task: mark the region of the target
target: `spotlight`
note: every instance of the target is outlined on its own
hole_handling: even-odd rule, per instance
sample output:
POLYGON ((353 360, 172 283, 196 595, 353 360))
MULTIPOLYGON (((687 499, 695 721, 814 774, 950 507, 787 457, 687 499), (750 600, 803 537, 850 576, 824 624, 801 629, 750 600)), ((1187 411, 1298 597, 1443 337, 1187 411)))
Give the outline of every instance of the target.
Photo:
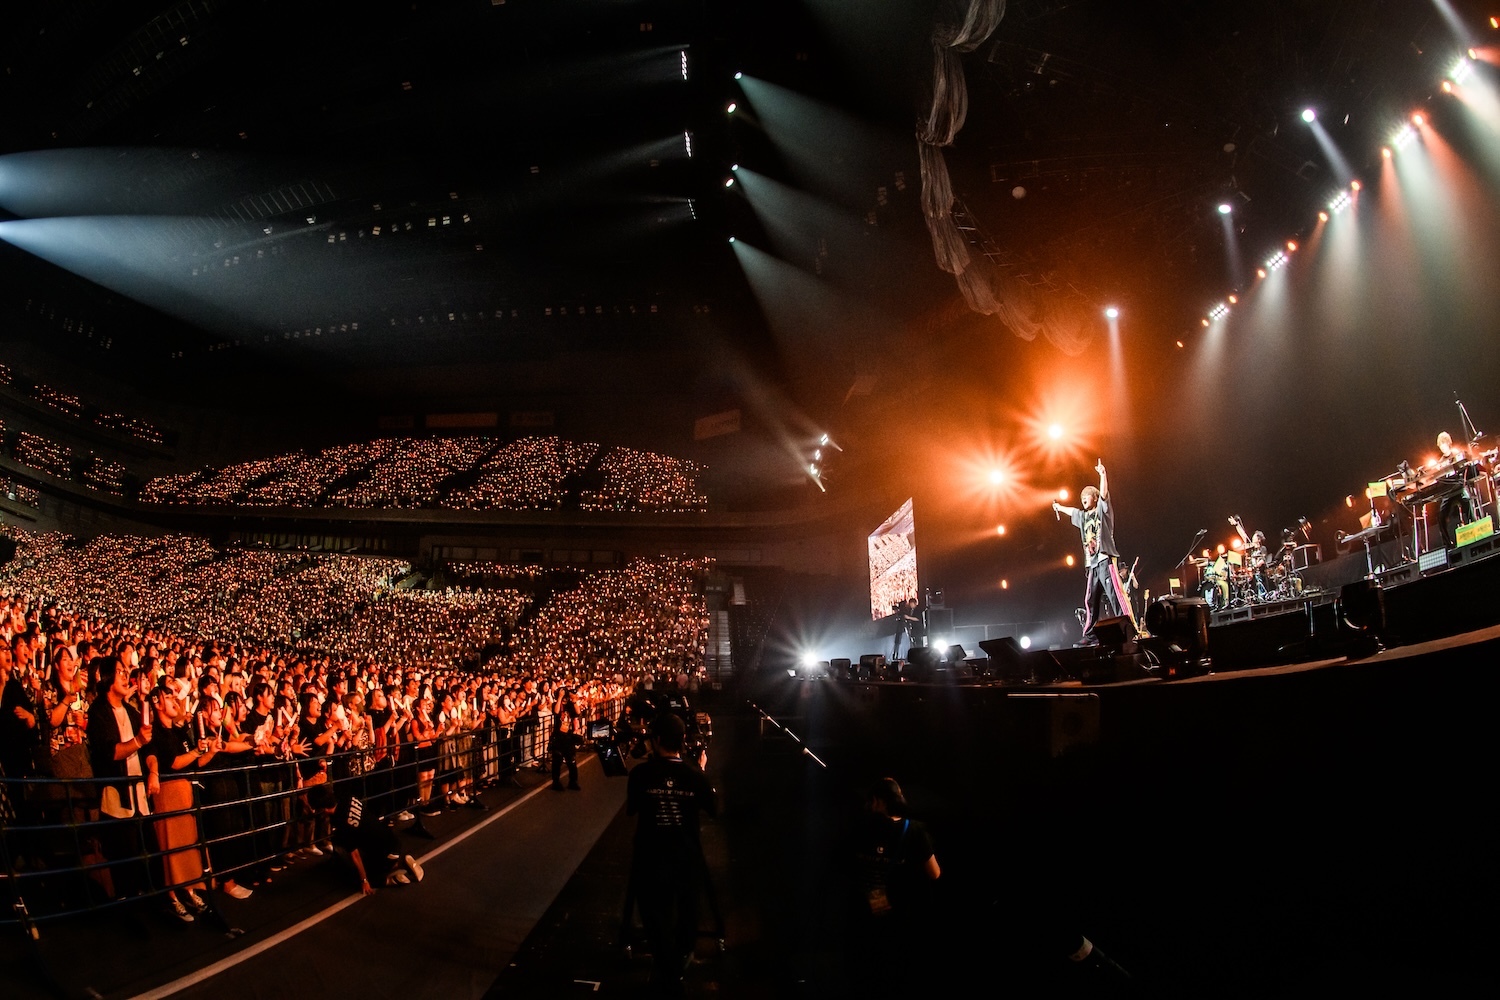
POLYGON ((1283 252, 1277 251, 1265 264, 1266 271, 1274 271, 1279 269, 1287 264, 1288 259, 1283 252))
POLYGON ((736 163, 731 165, 731 171, 736 172, 740 169, 739 164, 736 163))
POLYGON ((1232 305, 1237 304, 1238 300, 1237 295, 1229 295, 1227 301, 1232 305))
POLYGON ((1019 639, 1019 643, 1023 649, 1029 649, 1032 643, 1030 636, 1024 635, 1019 639))
POLYGON ((1391 144, 1396 151, 1404 150, 1410 143, 1416 139, 1417 135, 1416 131, 1411 124, 1404 124, 1397 132, 1393 138, 1391 144))
POLYGON ((997 526, 997 534, 1000 536, 1004 536, 1006 533, 1006 526, 1002 524, 997 526))
POLYGON ((1208 314, 1210 320, 1216 320, 1221 318, 1229 313, 1229 306, 1225 303, 1221 303, 1212 308, 1208 314))
POLYGON ((1413 125, 1420 127, 1424 125, 1425 119, 1421 113, 1414 113, 1411 119, 1413 125))
POLYGON ((1008 579, 1002 579, 1000 583, 1001 590, 1005 590, 1008 589, 1008 579))
POLYGON ((733 177, 725 178, 724 185, 726 189, 731 187, 735 184, 735 180, 733 177))
POLYGON ((1003 471, 998 469, 992 469, 988 475, 988 479, 991 484, 997 485, 1003 482, 1005 477, 1003 471))
POLYGON ((1075 560, 1073 555, 1070 554, 1065 557, 1065 565, 1072 568, 1075 564, 1075 560))
POLYGON ((1065 488, 1061 488, 1058 493, 1058 497, 1060 501, 1065 501, 1069 499, 1069 491, 1065 488))
POLYGON ((1298 244, 1294 241, 1287 241, 1286 247, 1288 252, 1295 252, 1298 248, 1298 244))
POLYGON ((1201 321, 1201 325, 1206 328, 1211 325, 1209 319, 1203 318, 1201 321))
POLYGON ((734 79, 738 81, 742 79, 743 73, 737 71, 734 75, 734 79))
POLYGON ((726 114, 733 114, 737 108, 737 104, 734 102, 730 102, 726 108, 726 114))
POLYGON ((815 652, 804 652, 800 658, 801 665, 805 667, 811 667, 815 665, 819 662, 819 658, 815 652))
POLYGON ((1316 120, 1316 114, 1315 110, 1311 108, 1307 108, 1301 113, 1301 117, 1304 122, 1311 124, 1316 120))
POLYGON ((1350 191, 1356 193, 1362 189, 1362 184, 1358 179, 1350 181, 1350 191))
POLYGON ((1337 214, 1347 208, 1351 202, 1351 194, 1347 191, 1340 191, 1332 200, 1328 205, 1328 210, 1333 213, 1337 214))
POLYGON ((1119 314, 1118 308, 1111 306, 1104 309, 1104 314, 1107 318, 1112 319, 1118 318, 1119 314))
POLYGON ((1327 222, 1329 219, 1329 214, 1325 211, 1319 211, 1318 216, 1320 222, 1327 222))
POLYGON ((1059 440, 1063 435, 1063 427, 1059 424, 1054 423, 1048 426, 1047 434, 1049 438, 1053 440, 1059 440))
POLYGON ((1220 215, 1229 215, 1231 211, 1231 206, 1227 203, 1222 203, 1216 207, 1220 215))
POLYGON ((1259 278, 1265 278, 1267 273, 1264 268, 1258 268, 1256 273, 1259 278))
POLYGON ((1390 159, 1392 155, 1392 150, 1388 147, 1382 147, 1381 152, 1382 156, 1386 159, 1390 159))
POLYGON ((728 242, 732 244, 736 242, 736 236, 732 236, 728 238, 728 242))
POLYGON ((1184 342, 1180 340, 1176 341, 1176 345, 1179 349, 1184 347, 1184 342))

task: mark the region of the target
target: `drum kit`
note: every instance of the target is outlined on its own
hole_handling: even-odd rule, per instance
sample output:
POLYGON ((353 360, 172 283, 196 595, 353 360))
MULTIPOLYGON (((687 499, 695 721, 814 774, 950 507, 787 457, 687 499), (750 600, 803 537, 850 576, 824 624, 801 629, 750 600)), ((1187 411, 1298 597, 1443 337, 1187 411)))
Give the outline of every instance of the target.
POLYGON ((1199 593, 1213 612, 1253 605, 1301 598, 1304 583, 1294 566, 1295 543, 1287 543, 1267 556, 1263 566, 1235 551, 1222 553, 1216 558, 1193 558, 1189 561, 1200 569, 1199 593))

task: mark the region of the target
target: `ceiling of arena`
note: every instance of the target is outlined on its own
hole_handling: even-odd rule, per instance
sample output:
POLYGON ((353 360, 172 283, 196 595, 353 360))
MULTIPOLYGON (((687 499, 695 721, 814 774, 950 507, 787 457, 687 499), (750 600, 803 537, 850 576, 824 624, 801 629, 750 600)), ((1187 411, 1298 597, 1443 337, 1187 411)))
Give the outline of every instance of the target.
MULTIPOLYGON (((379 399, 441 389, 473 403, 541 380, 586 391, 661 390, 775 398, 814 417, 978 341, 1024 344, 1001 317, 976 313, 937 264, 923 214, 916 128, 933 104, 934 28, 957 23, 968 4, 917 0, 477 0, 293 4, 275 0, 61 0, 10 11, 0 95, 0 252, 12 329, 55 348, 73 364, 146 376, 143 387, 276 375, 379 399)), ((1376 157, 1391 119, 1430 94, 1453 37, 1433 0, 1271 0, 1243 3, 1011 0, 993 31, 960 60, 968 112, 944 156, 961 236, 995 288, 1069 321, 1044 329, 1036 348, 1076 355, 1105 332, 1099 309, 1117 303, 1166 344, 1234 285, 1218 204, 1228 203, 1243 245, 1273 245, 1304 228, 1341 179, 1298 114, 1310 102, 1356 172, 1376 157)))

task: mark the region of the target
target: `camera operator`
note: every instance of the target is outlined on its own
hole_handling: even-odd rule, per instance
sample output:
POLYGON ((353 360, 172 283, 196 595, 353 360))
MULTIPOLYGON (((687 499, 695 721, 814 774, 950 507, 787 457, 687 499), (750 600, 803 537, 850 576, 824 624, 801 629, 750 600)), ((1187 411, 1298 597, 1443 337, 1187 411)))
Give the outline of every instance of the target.
POLYGON ((692 762, 684 759, 686 725, 678 715, 663 712, 652 724, 653 755, 630 771, 627 788, 627 814, 638 817, 632 861, 629 892, 639 908, 654 962, 653 983, 661 995, 682 995, 684 973, 692 955, 698 931, 700 899, 706 888, 707 869, 700 843, 700 814, 717 815, 717 793, 705 772, 707 749, 699 747, 692 762))

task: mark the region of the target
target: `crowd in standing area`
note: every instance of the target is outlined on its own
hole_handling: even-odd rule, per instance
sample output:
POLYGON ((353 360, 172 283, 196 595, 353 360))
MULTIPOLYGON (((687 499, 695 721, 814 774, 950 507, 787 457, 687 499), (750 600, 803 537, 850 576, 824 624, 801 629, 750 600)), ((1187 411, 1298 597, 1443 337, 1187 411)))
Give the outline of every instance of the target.
MULTIPOLYGON (((517 767, 544 759, 557 705, 572 703, 583 720, 616 717, 627 694, 650 681, 680 682, 700 676, 707 618, 702 588, 708 561, 660 557, 583 575, 573 589, 551 591, 541 603, 520 587, 535 575, 519 571, 508 577, 517 587, 408 590, 399 585, 412 568, 401 560, 249 550, 221 551, 195 536, 73 538, 5 529, 17 542, 17 556, 0 573, 0 750, 11 865, 31 872, 86 863, 108 897, 159 896, 179 919, 192 920, 211 887, 242 900, 292 860, 331 850, 328 811, 307 790, 328 781, 378 822, 425 832, 420 819, 450 808, 480 808, 483 788, 512 779, 517 767), (85 823, 87 837, 27 838, 26 826, 58 822, 85 823), (59 793, 59 782, 33 779, 78 779, 78 794, 59 793), (64 859, 55 852, 73 843, 89 854, 64 859)), ((398 867, 386 873, 397 882, 411 873, 398 867)))

